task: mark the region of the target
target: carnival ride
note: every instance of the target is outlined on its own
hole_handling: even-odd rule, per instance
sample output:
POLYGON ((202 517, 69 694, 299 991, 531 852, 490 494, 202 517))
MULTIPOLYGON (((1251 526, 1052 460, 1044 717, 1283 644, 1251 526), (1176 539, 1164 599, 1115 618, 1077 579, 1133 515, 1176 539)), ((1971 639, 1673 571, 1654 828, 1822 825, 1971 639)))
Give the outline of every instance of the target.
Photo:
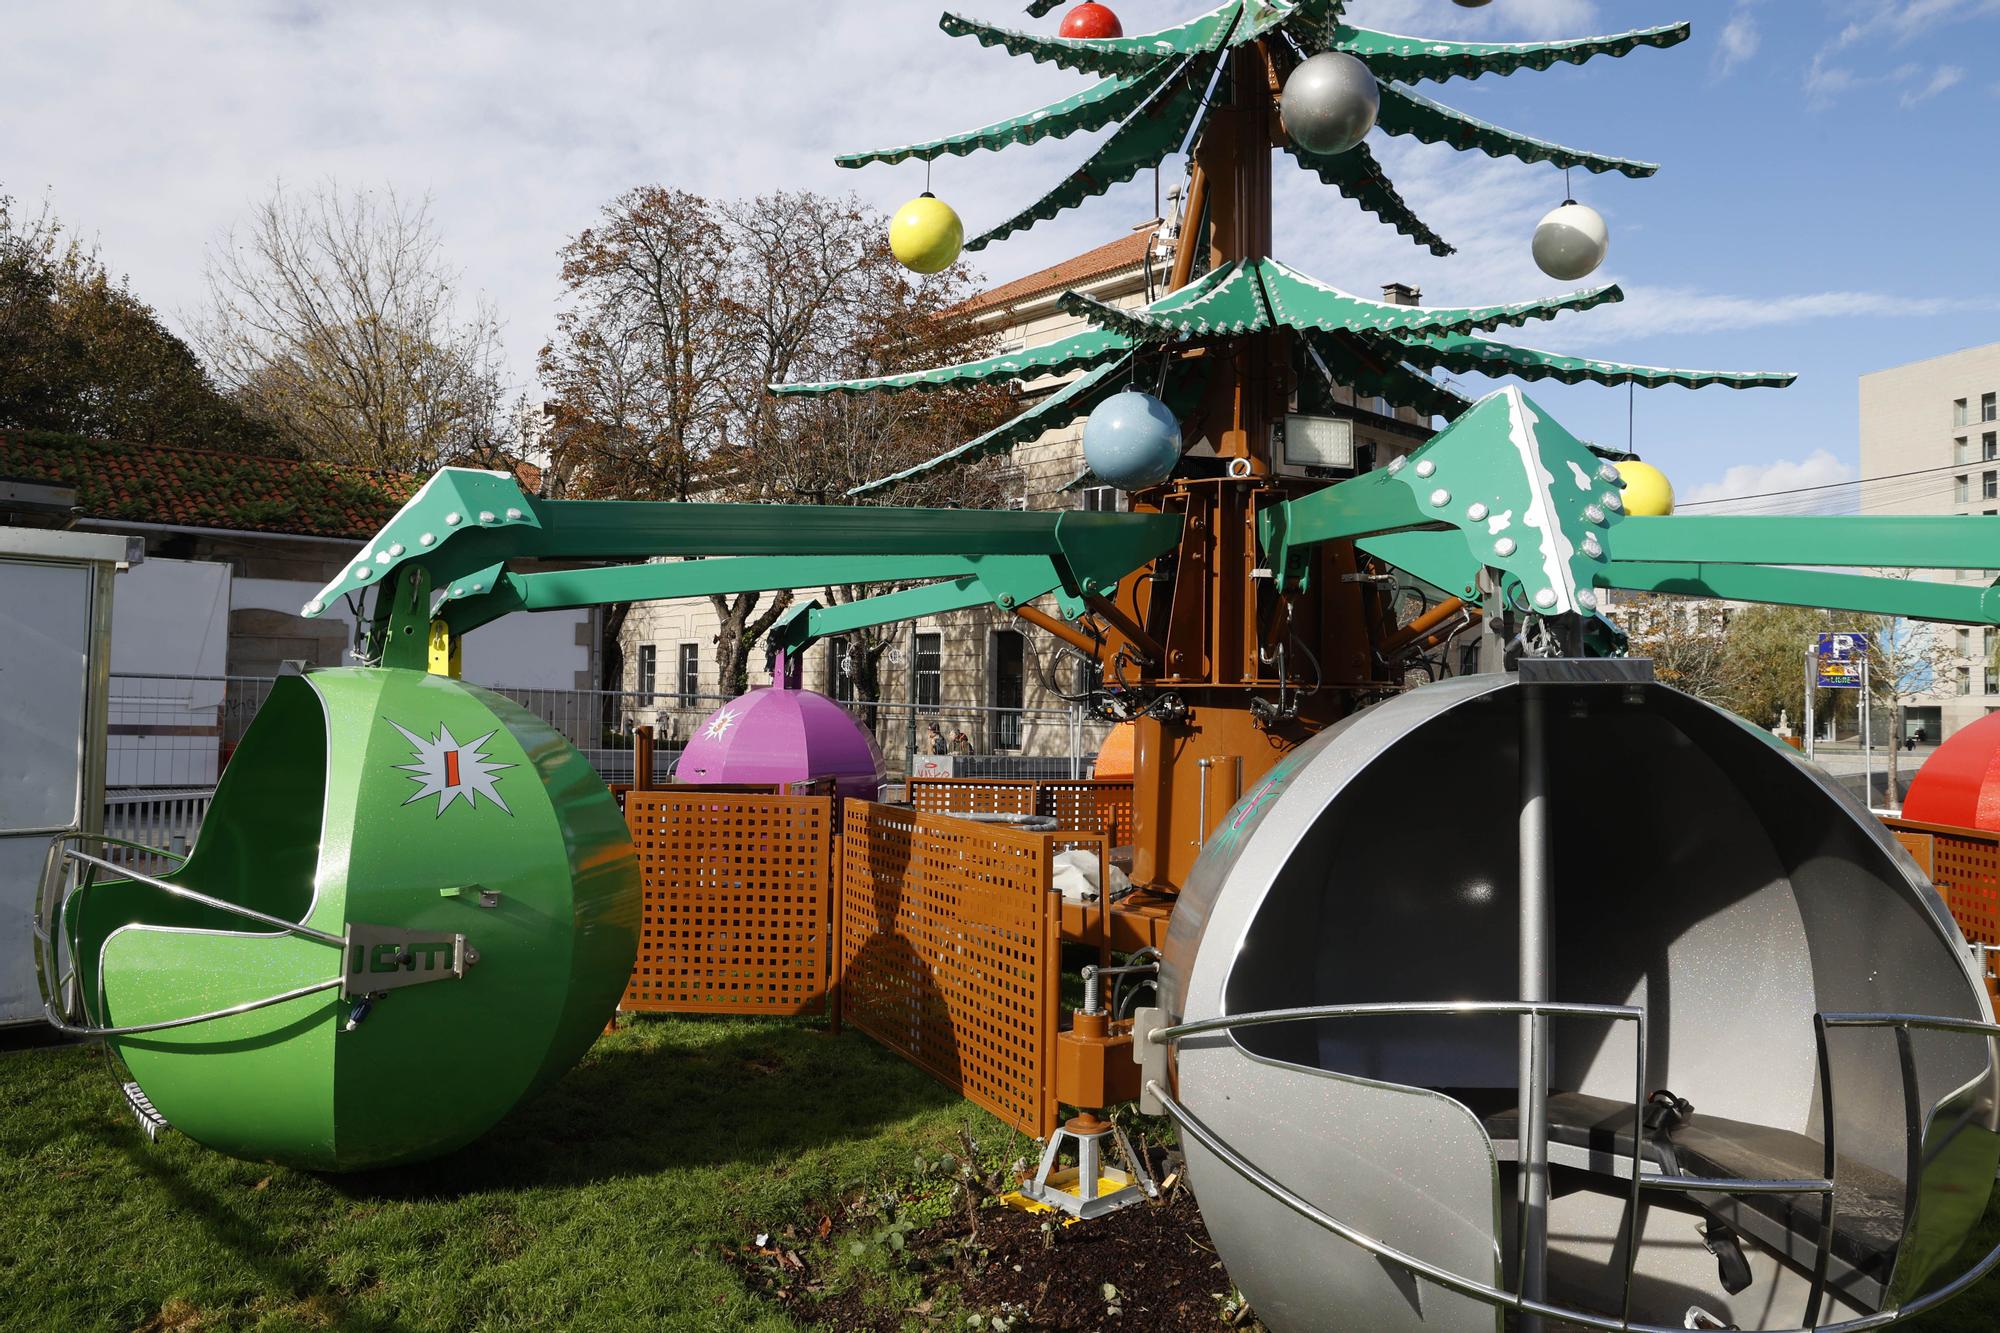
MULTIPOLYGON (((410 1159, 461 1144, 574 1059, 609 1011, 633 956, 637 879, 615 806, 566 742, 450 674, 458 637, 509 612, 833 583, 894 585, 863 601, 799 607, 771 633, 781 655, 856 628, 978 605, 1008 610, 1096 663, 1103 710, 1134 725, 1131 897, 1099 908, 1099 946, 1165 951, 1096 970, 1064 1040, 1055 1099, 1073 1107, 1028 1193, 1083 1215, 1150 1187, 1096 1110, 1137 1090, 1181 1126, 1194 1187, 1231 1274, 1272 1328, 1473 1329, 1552 1318, 1591 1328, 1882 1327, 1963 1289, 2000 1258, 1952 1271, 2000 1161, 1992 1005, 1950 913, 1885 828, 1800 760, 1737 720, 1655 682, 1602 611, 1606 592, 1631 589, 2000 624, 2000 591, 1842 571, 1991 568, 2000 519, 1688 517, 1630 513, 1618 468, 1513 386, 1470 402, 1428 370, 1637 385, 1780 386, 1789 376, 1638 367, 1497 344, 1484 331, 1620 299, 1615 285, 1529 302, 1447 308, 1369 302, 1307 276, 1270 254, 1274 149, 1425 248, 1450 252, 1396 192, 1353 126, 1560 166, 1645 176, 1652 166, 1528 138, 1450 110, 1410 87, 1678 44, 1686 24, 1545 44, 1427 41, 1350 26, 1339 0, 1235 1, 1146 35, 1042 38, 946 15, 945 31, 1102 78, 1079 96, 962 135, 840 159, 847 165, 935 158, 1116 126, 1083 166, 973 249, 1070 208, 1187 147, 1191 166, 1165 291, 1133 310, 1066 295, 1086 332, 970 363, 854 381, 774 387, 779 396, 897 391, 1075 375, 1004 426, 856 495, 888 491, 909 473, 965 464, 1084 417, 1091 467, 1132 487, 1129 514, 544 500, 497 473, 440 471, 305 611, 373 594, 360 667, 285 685, 234 759, 193 857, 169 875, 139 877, 70 838, 52 849, 43 916, 51 1018, 109 1039, 158 1113, 220 1150, 334 1169, 410 1159), (1450 421, 1409 454, 1316 473, 1288 466, 1287 432, 1342 411, 1345 390, 1450 421), (1104 976, 1158 971, 1160 1002, 1129 1024, 1103 998, 1104 976), (1158 404, 1180 428, 1167 477, 1142 435, 1158 404), (1407 688, 1470 639, 1484 672, 1407 688), (1287 96, 1296 71, 1331 52, 1349 66, 1287 96), (651 562, 522 571, 529 560, 651 562)), ((958 223, 926 203, 899 249, 932 267, 958 223)), ((917 972, 947 968, 969 936, 905 945, 917 972)), ((843 837, 865 855, 878 824, 863 805, 843 837)))

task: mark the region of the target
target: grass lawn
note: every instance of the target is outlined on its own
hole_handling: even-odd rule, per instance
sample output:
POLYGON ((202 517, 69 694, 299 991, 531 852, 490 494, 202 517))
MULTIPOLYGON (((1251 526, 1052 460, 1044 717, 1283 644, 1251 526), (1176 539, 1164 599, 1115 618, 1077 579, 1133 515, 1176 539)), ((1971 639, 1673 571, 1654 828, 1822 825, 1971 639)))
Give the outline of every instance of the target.
MULTIPOLYGON (((833 1038, 811 1023, 648 1017, 602 1039, 571 1075, 464 1152, 400 1171, 331 1178, 231 1160, 171 1134, 152 1146, 137 1131, 95 1047, 0 1050, 0 1328, 191 1330, 210 1328, 408 1330, 541 1327, 783 1330, 809 1323, 967 1329, 966 1315, 934 1268, 922 1281, 902 1238, 951 1212, 942 1163, 974 1137, 982 1170, 1033 1156, 1033 1145, 856 1032, 833 1038), (774 1238, 763 1252, 743 1250, 762 1232, 774 1238)), ((1938 1314, 1908 1326, 1929 1333, 2000 1329, 2000 1282, 1992 1282, 1938 1314)), ((1979 1245, 2000 1239, 1999 1209, 1989 1213, 1979 1245)))
POLYGON ((231 1160, 172 1133, 153 1146, 138 1133, 96 1048, 0 1050, 0 1326, 9 1329, 486 1329, 572 1326, 585 1329, 793 1329, 781 1306, 753 1294, 723 1252, 788 1225, 811 1224, 849 1198, 911 1174, 915 1155, 955 1149, 962 1128, 1009 1160, 1032 1145, 857 1032, 834 1038, 806 1023, 717 1019, 639 1019, 599 1041, 578 1069, 463 1152, 409 1169, 327 1177, 231 1160))

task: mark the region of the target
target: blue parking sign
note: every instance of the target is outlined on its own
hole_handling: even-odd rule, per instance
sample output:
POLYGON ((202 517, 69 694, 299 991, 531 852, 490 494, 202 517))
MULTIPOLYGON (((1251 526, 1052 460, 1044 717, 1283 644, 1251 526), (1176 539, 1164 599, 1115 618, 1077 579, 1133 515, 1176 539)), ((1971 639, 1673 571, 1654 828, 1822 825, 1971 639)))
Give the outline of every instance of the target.
POLYGON ((1816 647, 1817 681, 1821 688, 1858 689, 1862 683, 1862 665, 1870 651, 1867 635, 1861 632, 1838 631, 1819 633, 1816 647))

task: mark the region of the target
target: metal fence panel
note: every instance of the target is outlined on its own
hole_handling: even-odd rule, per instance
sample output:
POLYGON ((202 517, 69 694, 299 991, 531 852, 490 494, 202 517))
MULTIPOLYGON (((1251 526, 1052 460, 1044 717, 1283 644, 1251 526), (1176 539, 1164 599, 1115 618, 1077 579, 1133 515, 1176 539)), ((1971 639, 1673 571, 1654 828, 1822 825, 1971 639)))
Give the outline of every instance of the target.
POLYGON ((620 1008, 631 1011, 796 1015, 822 1009, 828 991, 832 926, 833 798, 709 793, 679 789, 625 793, 625 814, 641 866, 643 903, 639 954, 620 1008))
POLYGON ((1053 1077, 1059 946, 1055 895, 1050 890, 1052 856, 1061 841, 1052 836, 940 817, 851 799, 844 806, 841 869, 841 1003, 845 1018, 1025 1134, 1044 1137, 1055 1128, 1053 1077))
MULTIPOLYGON (((1927 872, 1967 940, 1974 945, 2000 949, 2000 834, 1924 823, 1890 817, 1883 822, 1927 872)), ((1995 981, 1991 954, 1982 954, 1989 993, 2000 1009, 2000 981, 1995 981)))

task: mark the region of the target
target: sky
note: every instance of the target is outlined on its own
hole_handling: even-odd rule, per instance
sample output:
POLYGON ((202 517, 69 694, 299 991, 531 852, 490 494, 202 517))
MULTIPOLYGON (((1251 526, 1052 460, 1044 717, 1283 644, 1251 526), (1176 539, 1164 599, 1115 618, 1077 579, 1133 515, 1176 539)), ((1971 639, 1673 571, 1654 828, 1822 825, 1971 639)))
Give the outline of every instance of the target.
MULTIPOLYGON (((14 0, 0 57, 0 192, 54 209, 177 328, 200 315, 205 258, 275 185, 384 189, 425 198, 463 284, 498 307, 517 387, 532 392, 533 356, 554 325, 560 247, 621 191, 650 182, 726 197, 801 189, 846 192, 887 211, 924 188, 922 163, 839 170, 834 154, 955 133, 1069 95, 1090 80, 940 33, 937 0, 691 4, 686 0, 344 0, 318 3, 235 0, 14 0)), ((1655 365, 1799 371, 1790 390, 1640 390, 1542 382, 1527 391, 1577 436, 1638 451, 1670 474, 1686 504, 1854 478, 1859 374, 2000 339, 2000 0, 1496 0, 1476 10, 1437 0, 1350 0, 1352 22, 1408 34, 1511 40, 1584 35, 1689 19, 1695 35, 1679 47, 1498 78, 1421 85, 1424 93, 1483 119, 1571 145, 1664 164, 1647 180, 1574 173, 1574 195, 1606 215, 1612 248, 1595 281, 1619 282, 1626 301, 1499 335, 1530 346, 1655 365)), ((1460 253, 1437 260, 1278 158, 1277 257, 1338 287, 1369 296, 1390 280, 1420 285, 1427 304, 1479 304, 1546 296, 1565 288, 1534 270, 1528 246, 1537 219, 1564 199, 1561 171, 1377 134, 1370 141, 1402 194, 1460 253)), ((939 162, 932 185, 977 232, 1041 194, 1087 155, 1100 134, 939 162)), ((1005 281, 1121 235, 1154 214, 1152 173, 971 258, 990 281, 1005 281)), ((1209 7, 1198 0, 1117 0, 1128 34, 1168 26, 1209 7)), ((1014 3, 962 0, 962 12, 1007 26, 1054 32, 1061 11, 1036 21, 1014 3)), ((1184 174, 1178 158, 1159 173, 1162 191, 1184 174)))

